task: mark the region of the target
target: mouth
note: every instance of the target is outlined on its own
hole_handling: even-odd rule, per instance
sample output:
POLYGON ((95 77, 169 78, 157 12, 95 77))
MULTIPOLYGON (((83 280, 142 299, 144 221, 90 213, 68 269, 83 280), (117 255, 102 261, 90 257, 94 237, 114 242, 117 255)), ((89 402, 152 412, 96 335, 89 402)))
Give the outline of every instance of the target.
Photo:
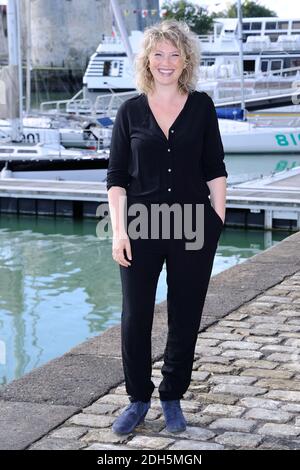
POLYGON ((161 75, 166 76, 171 76, 173 74, 174 70, 170 69, 158 69, 158 71, 161 75))

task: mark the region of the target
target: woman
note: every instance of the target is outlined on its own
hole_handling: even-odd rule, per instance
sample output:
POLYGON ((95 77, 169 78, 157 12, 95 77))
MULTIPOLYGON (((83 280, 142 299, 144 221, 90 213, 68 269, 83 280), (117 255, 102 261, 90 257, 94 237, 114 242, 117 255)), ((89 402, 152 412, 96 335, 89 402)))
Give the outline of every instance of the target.
POLYGON ((123 365, 126 389, 130 403, 112 425, 112 431, 121 434, 129 433, 142 422, 150 407, 152 393, 155 387, 151 379, 151 334, 158 278, 165 261, 167 276, 168 335, 162 370, 163 379, 158 389, 167 430, 171 432, 186 430, 186 421, 182 411, 180 401, 190 384, 197 336, 216 249, 225 219, 226 179, 227 175, 216 113, 212 100, 206 93, 195 91, 200 60, 197 37, 184 22, 166 20, 146 29, 139 54, 135 57, 137 95, 120 105, 114 124, 107 177, 107 187, 113 234, 112 257, 119 264, 123 297, 121 327, 123 365), (175 203, 180 210, 181 221, 172 222, 172 217, 168 218, 168 237, 164 236, 153 219, 152 209, 157 206, 171 209, 175 203), (136 232, 128 233, 134 221, 132 210, 137 204, 142 217, 139 221, 140 237, 136 237, 136 232), (203 234, 202 245, 186 246, 196 221, 197 225, 196 235, 203 234), (182 219, 190 222, 188 234, 182 235, 182 219))

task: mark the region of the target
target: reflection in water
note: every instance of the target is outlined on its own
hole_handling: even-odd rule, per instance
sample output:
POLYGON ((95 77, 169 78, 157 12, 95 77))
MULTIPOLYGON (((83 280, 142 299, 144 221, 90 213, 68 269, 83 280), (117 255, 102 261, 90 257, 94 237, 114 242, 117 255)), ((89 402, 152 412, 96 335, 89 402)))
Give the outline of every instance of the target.
POLYGON ((273 173, 277 173, 300 165, 300 155, 299 154, 277 154, 261 155, 259 154, 255 155, 251 154, 247 155, 226 155, 225 157, 226 167, 229 175, 227 181, 228 185, 236 184, 259 178, 262 176, 269 176, 273 173))
MULTIPOLYGON (((0 383, 5 384, 54 358, 63 354, 76 345, 120 322, 121 312, 121 288, 118 265, 111 258, 111 239, 98 240, 96 236, 96 221, 87 219, 79 222, 73 220, 42 217, 37 218, 28 216, 19 217, 2 214, 0 224, 0 341, 4 342, 6 349, 6 362, 0 360, 0 383)), ((233 230, 225 228, 222 234, 213 269, 214 274, 243 261, 288 236, 289 232, 268 232, 249 230, 233 230)), ((164 266, 160 276, 155 302, 162 302, 166 297, 166 274, 164 266)))

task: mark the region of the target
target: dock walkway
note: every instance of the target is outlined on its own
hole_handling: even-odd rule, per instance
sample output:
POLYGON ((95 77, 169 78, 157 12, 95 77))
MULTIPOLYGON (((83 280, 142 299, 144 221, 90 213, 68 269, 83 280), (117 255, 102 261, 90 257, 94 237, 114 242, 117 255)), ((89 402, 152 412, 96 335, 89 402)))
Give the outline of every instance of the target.
MULTIPOLYGON (((226 208, 227 206, 225 225, 230 226, 257 227, 268 229, 277 228, 288 229, 296 231, 300 230, 300 166, 276 174, 270 177, 228 187, 227 191, 226 208)), ((0 179, 0 212, 9 213, 79 217, 97 217, 97 209, 100 203, 107 202, 106 182, 59 181, 16 179, 6 178, 8 179, 0 179)))

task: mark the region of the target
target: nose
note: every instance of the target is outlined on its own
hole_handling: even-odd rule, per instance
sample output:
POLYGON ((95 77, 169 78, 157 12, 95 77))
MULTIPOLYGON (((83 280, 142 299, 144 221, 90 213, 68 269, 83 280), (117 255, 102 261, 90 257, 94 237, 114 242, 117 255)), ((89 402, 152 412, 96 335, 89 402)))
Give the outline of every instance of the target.
POLYGON ((166 67, 171 65, 172 61, 170 57, 168 55, 164 55, 162 58, 161 63, 161 65, 166 66, 166 67))

